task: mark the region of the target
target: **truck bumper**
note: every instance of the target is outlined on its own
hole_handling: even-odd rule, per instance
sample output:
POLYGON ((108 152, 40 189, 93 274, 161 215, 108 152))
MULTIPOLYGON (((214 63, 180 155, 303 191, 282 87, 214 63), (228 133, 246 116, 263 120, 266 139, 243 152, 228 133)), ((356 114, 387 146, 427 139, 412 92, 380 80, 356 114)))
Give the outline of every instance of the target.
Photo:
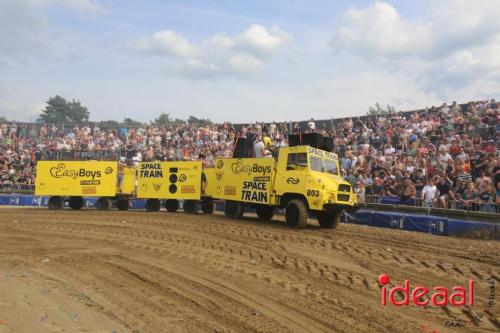
POLYGON ((348 212, 349 213, 354 213, 361 208, 360 206, 356 204, 351 206, 352 205, 334 204, 325 204, 324 206, 324 210, 327 211, 335 211, 344 210, 348 212))

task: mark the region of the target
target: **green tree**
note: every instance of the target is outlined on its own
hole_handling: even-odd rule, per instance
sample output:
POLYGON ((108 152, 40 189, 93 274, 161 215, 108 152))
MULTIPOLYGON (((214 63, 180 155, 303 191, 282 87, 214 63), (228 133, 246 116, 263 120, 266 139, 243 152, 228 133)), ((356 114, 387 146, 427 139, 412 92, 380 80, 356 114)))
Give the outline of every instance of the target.
POLYGON ((381 106, 378 102, 373 106, 370 106, 369 109, 367 113, 368 116, 374 116, 385 115, 393 113, 396 113, 396 109, 392 106, 390 105, 386 105, 386 107, 381 106))
POLYGON ((206 119, 201 118, 197 118, 193 116, 189 116, 188 120, 186 121, 190 124, 194 124, 204 126, 208 125, 212 125, 213 124, 208 118, 206 119))
POLYGON ((3 116, 0 116, 0 122, 4 122, 4 123, 9 121, 3 116))
POLYGON ((118 121, 112 120, 107 120, 103 121, 100 121, 98 124, 98 126, 102 129, 116 129, 120 127, 120 123, 118 121))
POLYGON ((154 121, 154 124, 160 126, 169 126, 173 120, 170 115, 169 113, 161 113, 158 118, 157 117, 154 121))
POLYGON ((86 107, 81 105, 80 101, 74 99, 70 102, 58 95, 52 97, 46 102, 47 106, 42 110, 42 114, 39 116, 38 120, 43 122, 50 123, 80 123, 87 122, 90 114, 86 107))
POLYGON ((142 127, 144 124, 142 122, 129 118, 124 118, 122 125, 126 127, 133 127, 137 128, 138 127, 142 127))
POLYGON ((172 118, 169 113, 161 113, 158 118, 157 118, 152 122, 154 125, 161 126, 171 126, 180 124, 185 123, 185 121, 181 119, 177 118, 172 118))

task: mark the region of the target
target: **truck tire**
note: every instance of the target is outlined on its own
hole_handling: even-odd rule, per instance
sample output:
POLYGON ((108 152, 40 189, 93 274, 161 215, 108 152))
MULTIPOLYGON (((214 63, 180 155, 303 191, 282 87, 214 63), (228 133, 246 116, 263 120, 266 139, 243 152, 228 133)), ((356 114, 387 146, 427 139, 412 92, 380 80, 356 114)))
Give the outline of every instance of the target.
POLYGON ((174 199, 167 199, 165 203, 165 205, 167 212, 175 212, 177 211, 179 207, 179 203, 178 200, 174 199))
POLYGON ((225 203, 224 208, 224 212, 225 216, 230 218, 237 219, 241 218, 243 215, 244 208, 242 204, 239 202, 234 201, 230 201, 226 200, 225 203))
POLYGON ((71 196, 69 200, 69 207, 74 210, 78 210, 82 208, 84 204, 84 200, 82 197, 78 196, 71 196))
POLYGON ((147 211, 159 211, 161 207, 161 203, 159 199, 147 199, 146 202, 145 207, 147 211))
POLYGON ((116 203, 117 208, 121 211, 125 211, 129 209, 129 200, 125 199, 118 199, 116 203))
POLYGON ((49 198, 48 202, 48 206, 49 210, 58 210, 63 208, 64 206, 64 200, 62 197, 58 196, 53 196, 49 198))
POLYGON ((207 198, 202 200, 201 208, 204 214, 211 214, 214 212, 214 208, 215 208, 213 200, 211 198, 207 198))
POLYGON ((307 224, 308 218, 308 214, 307 207, 303 200, 298 199, 294 199, 289 201, 286 207, 285 218, 286 216, 286 224, 291 228, 304 228, 307 224))
POLYGON ((268 221, 272 219, 274 215, 274 207, 266 205, 257 205, 256 208, 256 213, 259 219, 262 220, 266 220, 268 221))
POLYGON ((319 224, 322 228, 333 229, 337 227, 340 222, 341 211, 334 211, 330 212, 323 212, 318 214, 317 217, 319 224))
POLYGON ((198 201, 196 200, 185 200, 183 204, 184 213, 185 212, 189 214, 196 214, 198 210, 198 201))
POLYGON ((110 209, 112 204, 110 199, 105 197, 100 197, 96 202, 95 207, 96 205, 96 209, 101 211, 105 211, 110 209))

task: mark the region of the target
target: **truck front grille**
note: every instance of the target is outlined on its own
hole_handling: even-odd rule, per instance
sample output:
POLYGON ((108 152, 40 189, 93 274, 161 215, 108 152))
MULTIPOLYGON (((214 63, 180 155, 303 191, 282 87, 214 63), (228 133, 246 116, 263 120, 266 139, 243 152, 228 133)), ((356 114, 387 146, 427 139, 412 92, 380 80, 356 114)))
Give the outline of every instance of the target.
POLYGON ((346 194, 337 194, 337 201, 349 201, 350 195, 346 194))

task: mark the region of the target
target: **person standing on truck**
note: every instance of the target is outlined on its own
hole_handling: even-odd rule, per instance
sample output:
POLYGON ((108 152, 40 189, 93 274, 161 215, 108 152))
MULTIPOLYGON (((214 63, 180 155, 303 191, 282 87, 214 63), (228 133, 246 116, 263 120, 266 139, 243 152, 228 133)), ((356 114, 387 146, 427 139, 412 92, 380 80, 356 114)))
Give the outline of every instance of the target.
POLYGON ((267 147, 272 145, 271 144, 271 140, 268 136, 264 134, 264 136, 258 136, 258 137, 254 144, 254 153, 256 158, 261 158, 263 157, 272 158, 272 151, 267 147))
POLYGON ((202 163, 201 182, 201 194, 205 194, 205 190, 207 186, 207 178, 205 173, 204 172, 206 165, 206 158, 204 154, 202 153, 201 152, 198 156, 199 159, 202 163))
POLYGON ((121 192, 122 192, 122 188, 124 176, 124 170, 126 159, 126 157, 125 156, 121 156, 119 160, 118 167, 118 173, 117 171, 118 177, 118 191, 121 192))

